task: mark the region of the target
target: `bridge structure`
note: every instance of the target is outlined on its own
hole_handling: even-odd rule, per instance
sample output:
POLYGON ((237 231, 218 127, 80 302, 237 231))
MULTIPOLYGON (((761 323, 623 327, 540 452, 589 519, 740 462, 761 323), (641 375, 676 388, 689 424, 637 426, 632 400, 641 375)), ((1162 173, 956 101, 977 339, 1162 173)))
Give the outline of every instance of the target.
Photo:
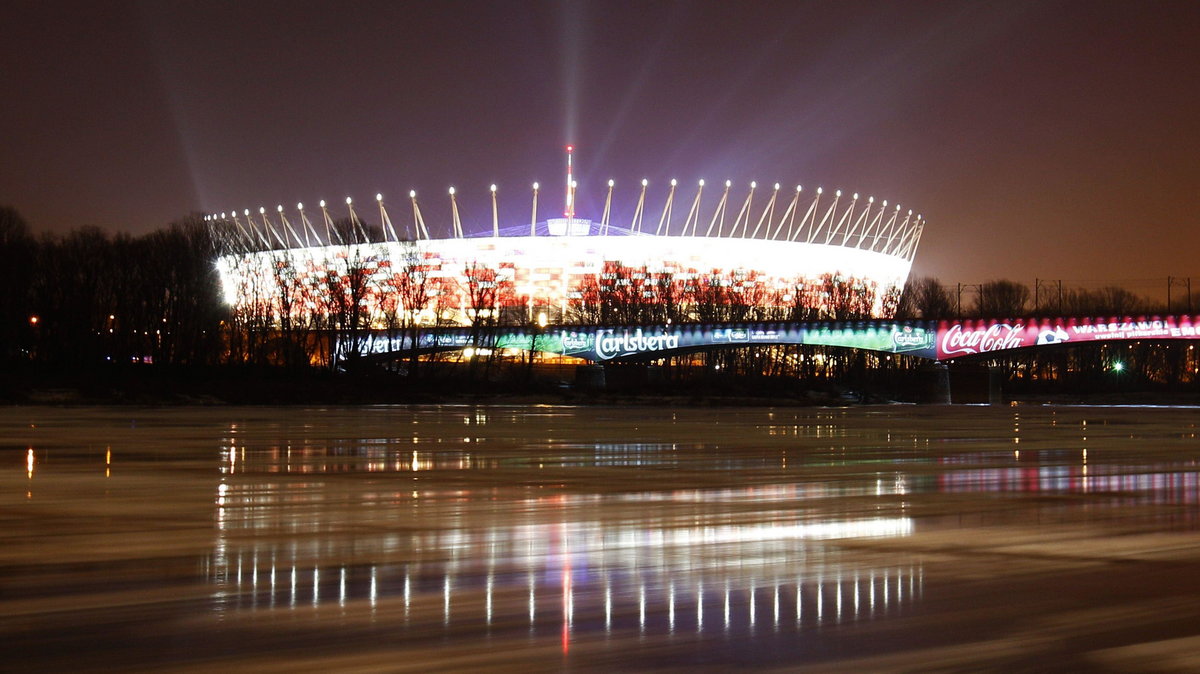
POLYGON ((783 321, 586 326, 564 325, 477 328, 461 327, 423 328, 416 330, 370 330, 341 345, 340 351, 380 360, 429 353, 469 349, 521 349, 578 358, 597 363, 650 360, 714 349, 780 345, 819 345, 911 356, 937 361, 983 357, 1008 351, 1052 345, 1150 340, 1200 340, 1200 315, 1127 317, 1053 317, 1014 319, 915 320, 783 321))

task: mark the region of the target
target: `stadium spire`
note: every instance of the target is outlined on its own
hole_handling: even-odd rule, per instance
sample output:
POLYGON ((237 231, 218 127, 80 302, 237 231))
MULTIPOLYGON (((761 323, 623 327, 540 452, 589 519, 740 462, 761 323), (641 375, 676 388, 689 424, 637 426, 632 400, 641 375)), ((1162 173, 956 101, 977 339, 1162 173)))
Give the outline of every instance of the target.
POLYGON ((567 161, 566 166, 567 170, 566 175, 566 204, 564 214, 568 219, 572 219, 575 213, 574 202, 575 183, 573 177, 573 153, 574 149, 573 145, 566 145, 566 157, 567 161))

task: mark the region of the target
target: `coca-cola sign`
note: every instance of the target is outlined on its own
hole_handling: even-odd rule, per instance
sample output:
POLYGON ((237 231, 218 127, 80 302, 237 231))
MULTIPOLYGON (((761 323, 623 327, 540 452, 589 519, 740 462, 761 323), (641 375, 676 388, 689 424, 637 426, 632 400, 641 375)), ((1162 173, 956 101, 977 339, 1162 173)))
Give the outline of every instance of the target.
POLYGON ((1200 339, 1200 316, 1185 316, 1051 318, 1025 319, 982 319, 941 322, 937 334, 937 358, 941 360, 1025 347, 1062 345, 1101 341, 1147 339, 1200 339))
POLYGON ((1020 323, 982 323, 971 326, 966 326, 956 322, 941 332, 938 344, 938 359, 977 354, 1026 346, 1024 325, 1020 323))

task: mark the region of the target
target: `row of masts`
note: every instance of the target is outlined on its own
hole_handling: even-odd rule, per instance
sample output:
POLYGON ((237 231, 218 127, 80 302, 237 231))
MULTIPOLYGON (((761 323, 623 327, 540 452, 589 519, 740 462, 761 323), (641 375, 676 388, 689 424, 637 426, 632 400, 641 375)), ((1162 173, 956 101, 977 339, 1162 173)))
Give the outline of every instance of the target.
MULTIPOLYGON (((673 222, 678 181, 673 179, 656 224, 646 219, 648 180, 643 179, 635 210, 627 228, 630 233, 675 236, 754 239, 819 244, 862 249, 912 260, 926 224, 922 216, 870 196, 863 201, 857 192, 845 199, 841 190, 836 190, 830 199, 819 186, 810 200, 803 203, 804 189, 798 184, 785 206, 780 199, 781 185, 776 182, 760 208, 754 200, 758 185, 753 181, 743 200, 729 200, 733 182, 727 180, 712 214, 701 213, 701 201, 706 182, 701 178, 680 227, 673 222)), ((325 200, 319 201, 320 219, 315 225, 302 203, 296 204, 296 215, 291 219, 281 204, 272 213, 266 208, 208 214, 204 218, 229 252, 249 252, 285 248, 359 244, 377 242, 432 239, 414 190, 409 192, 412 210, 411 228, 407 223, 402 240, 389 215, 382 194, 376 194, 381 230, 373 234, 360 218, 350 197, 345 200, 349 218, 333 219, 325 200)), ((610 235, 614 181, 609 179, 603 212, 597 231, 600 236, 610 235)), ((454 187, 449 188, 452 237, 460 239, 465 236, 454 187)), ((529 236, 537 236, 539 183, 533 183, 529 236)), ((493 237, 501 236, 496 184, 490 186, 493 237)), ((566 212, 567 221, 576 220, 573 207, 566 212)))

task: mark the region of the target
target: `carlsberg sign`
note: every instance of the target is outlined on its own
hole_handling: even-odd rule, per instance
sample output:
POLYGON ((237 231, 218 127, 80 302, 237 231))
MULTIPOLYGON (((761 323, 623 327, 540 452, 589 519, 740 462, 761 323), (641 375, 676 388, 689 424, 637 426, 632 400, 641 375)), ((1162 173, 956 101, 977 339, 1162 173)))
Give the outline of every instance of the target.
POLYGON ((607 360, 642 353, 674 350, 680 348, 680 337, 678 333, 665 334, 645 334, 640 328, 633 331, 604 329, 597 332, 595 342, 595 350, 599 360, 607 360))

